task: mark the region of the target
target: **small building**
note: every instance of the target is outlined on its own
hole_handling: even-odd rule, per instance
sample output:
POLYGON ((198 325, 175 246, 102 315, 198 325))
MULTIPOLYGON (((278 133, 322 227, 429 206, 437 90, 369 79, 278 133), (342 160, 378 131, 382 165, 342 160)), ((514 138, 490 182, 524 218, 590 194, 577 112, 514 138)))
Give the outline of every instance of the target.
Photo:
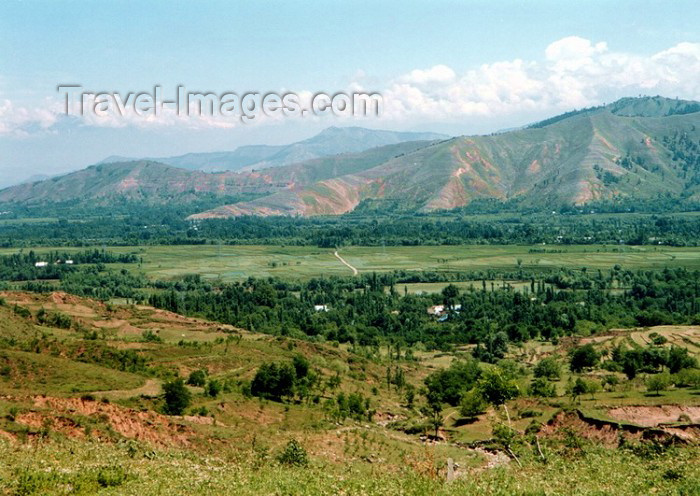
POLYGON ((327 312, 328 312, 328 306, 324 304, 325 305, 314 305, 314 310, 318 312, 320 311, 327 312))
MULTIPOLYGON (((427 313, 433 316, 440 317, 447 314, 445 305, 435 305, 427 308, 427 313)), ((461 309, 461 304, 456 304, 451 309, 454 313, 458 313, 461 309)))
POLYGON ((438 316, 442 315, 444 312, 444 305, 433 305, 435 306, 428 307, 427 312, 429 315, 438 316))
POLYGON ((42 261, 35 263, 35 267, 44 267, 48 266, 48 262, 42 261))
POLYGON ((71 265, 75 262, 72 260, 67 260, 66 259, 65 264, 70 265, 71 265))

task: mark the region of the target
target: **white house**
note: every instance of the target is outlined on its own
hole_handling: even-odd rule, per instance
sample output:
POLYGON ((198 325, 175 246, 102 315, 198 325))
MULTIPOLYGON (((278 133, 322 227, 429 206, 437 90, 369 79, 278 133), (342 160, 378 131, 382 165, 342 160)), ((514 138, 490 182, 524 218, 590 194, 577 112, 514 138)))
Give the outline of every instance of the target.
MULTIPOLYGON (((441 316, 446 313, 445 305, 435 305, 427 308, 427 312, 429 315, 436 316, 441 316)), ((452 309, 455 313, 459 313, 461 309, 461 304, 457 304, 452 307, 452 309)))
POLYGON ((443 314, 445 309, 444 305, 436 305, 429 307, 427 310, 428 314, 435 316, 439 316, 443 314))

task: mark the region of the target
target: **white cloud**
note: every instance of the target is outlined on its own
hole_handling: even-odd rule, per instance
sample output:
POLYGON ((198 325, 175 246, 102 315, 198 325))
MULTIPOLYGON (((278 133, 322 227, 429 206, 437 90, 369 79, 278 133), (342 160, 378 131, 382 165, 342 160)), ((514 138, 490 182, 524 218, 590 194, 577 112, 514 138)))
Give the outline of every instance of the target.
POLYGON ((0 101, 0 135, 7 134, 12 134, 19 137, 26 136, 40 130, 46 130, 56 123, 58 115, 54 109, 50 108, 50 104, 45 108, 40 107, 31 109, 16 106, 8 99, 0 101))
POLYGON ((456 78, 456 74, 450 67, 443 65, 436 65, 426 70, 415 69, 408 74, 400 78, 400 81, 409 84, 421 85, 440 84, 445 84, 453 82, 456 78))
POLYGON ((606 42, 596 42, 571 35, 547 45, 542 60, 534 61, 512 60, 485 64, 458 76, 447 66, 438 66, 424 70, 417 69, 394 79, 384 92, 385 118, 393 120, 410 120, 453 121, 472 116, 500 116, 525 113, 536 110, 540 113, 561 111, 601 104, 615 98, 640 94, 659 94, 670 97, 700 99, 700 43, 684 42, 653 55, 647 56, 611 51, 606 42))
MULTIPOLYGON (((652 55, 644 55, 613 51, 605 42, 596 42, 576 36, 569 36, 553 42, 545 48, 539 60, 514 59, 484 64, 459 74, 452 68, 441 64, 426 68, 418 68, 380 84, 370 75, 359 69, 345 91, 380 92, 383 96, 383 119, 401 125, 427 121, 439 123, 459 122, 468 117, 500 117, 534 114, 540 116, 604 103, 620 97, 641 94, 654 94, 700 100, 700 43, 683 42, 652 55)), ((167 110, 157 117, 144 117, 133 114, 123 116, 113 113, 103 116, 88 114, 80 119, 81 125, 107 127, 179 127, 189 129, 227 128, 241 125, 240 120, 226 117, 193 114, 182 118, 167 110)), ((29 109, 15 106, 8 100, 0 101, 0 134, 22 136, 35 132, 50 131, 61 114, 62 103, 52 100, 41 108, 29 109)), ((251 124, 277 124, 286 118, 258 115, 251 124)), ((309 89, 297 92, 304 106, 308 106, 312 93, 309 89)))

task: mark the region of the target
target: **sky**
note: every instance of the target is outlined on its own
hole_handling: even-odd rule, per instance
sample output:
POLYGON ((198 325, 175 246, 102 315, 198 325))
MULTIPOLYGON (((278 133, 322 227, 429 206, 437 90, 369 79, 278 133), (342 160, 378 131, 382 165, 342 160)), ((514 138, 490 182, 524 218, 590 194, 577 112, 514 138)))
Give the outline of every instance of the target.
POLYGON ((233 149, 246 144, 282 144, 304 139, 331 125, 357 125, 379 129, 434 131, 454 135, 487 133, 519 126, 569 110, 610 102, 623 96, 656 95, 700 100, 700 1, 439 1, 197 1, 4 1, 0 3, 0 185, 13 184, 35 174, 55 175, 84 167, 109 156, 154 157, 233 149), (221 117, 177 118, 169 116, 147 119, 136 116, 66 116, 56 85, 72 83, 94 91, 140 92, 161 85, 165 94, 174 93, 177 84, 190 90, 220 92, 295 92, 302 95, 358 91, 376 92, 382 95, 382 114, 378 117, 259 118, 249 123, 221 117))

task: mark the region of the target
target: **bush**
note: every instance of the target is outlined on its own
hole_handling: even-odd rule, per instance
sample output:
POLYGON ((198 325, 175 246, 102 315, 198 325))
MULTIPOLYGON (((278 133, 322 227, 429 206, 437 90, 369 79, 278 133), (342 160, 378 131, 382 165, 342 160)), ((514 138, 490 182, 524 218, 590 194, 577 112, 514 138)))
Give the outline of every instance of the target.
POLYGON ((473 389, 464 394, 460 403, 460 414, 467 419, 472 420, 485 411, 486 404, 483 398, 479 392, 473 389))
POLYGON ((646 386, 648 391, 654 391, 658 396, 660 393, 660 391, 666 390, 670 386, 671 382, 671 376, 667 373, 660 373, 649 376, 646 381, 646 386))
POLYGON ((150 330, 145 330, 142 334, 142 341, 145 342, 149 342, 162 343, 163 341, 161 337, 157 334, 150 330))
POLYGON ((185 385, 184 381, 180 378, 163 384, 164 397, 165 401, 164 412, 169 415, 182 415, 185 409, 188 408, 191 403, 191 394, 185 385))
POLYGON ((296 440, 292 439, 287 444, 284 449, 279 455, 277 459, 281 464, 295 466, 304 467, 308 466, 309 461, 308 458, 308 454, 304 447, 299 444, 296 440))
POLYGON ((544 378, 552 380, 556 380, 560 378, 561 373, 561 369, 560 365, 555 358, 551 357, 542 359, 538 362, 534 369, 534 376, 538 378, 544 378))
POLYGON ((531 396, 547 398, 553 397, 557 397, 556 389, 555 385, 551 383, 544 377, 538 377, 533 380, 528 389, 528 394, 531 396))
POLYGON ((116 487, 122 485, 128 478, 127 474, 123 468, 119 466, 111 466, 107 467, 99 468, 97 475, 97 482, 100 486, 105 488, 110 487, 116 487))
POLYGON ((683 369, 674 375, 673 380, 674 384, 678 387, 700 388, 700 369, 683 369))
POLYGON ((193 386, 198 387, 202 387, 206 384, 207 372, 202 369, 191 372, 187 380, 187 384, 193 386))
POLYGON ((587 368, 591 368, 596 366, 600 358, 600 354, 595 349, 592 344, 588 344, 574 349, 569 353, 570 363, 570 368, 572 372, 580 372, 587 368))
POLYGON ((209 396, 214 398, 218 396, 221 392, 223 388, 221 383, 217 380, 210 380, 207 384, 205 390, 205 394, 209 396))
POLYGON ((286 364, 264 363, 258 370, 251 383, 251 394, 263 398, 279 401, 284 397, 290 397, 294 395, 294 387, 296 379, 296 372, 294 367, 290 364, 286 364))
POLYGON ((454 362, 449 368, 432 373, 425 380, 425 385, 432 394, 436 395, 439 400, 454 406, 458 405, 464 391, 472 388, 479 377, 481 373, 478 363, 473 359, 471 360, 454 362))

